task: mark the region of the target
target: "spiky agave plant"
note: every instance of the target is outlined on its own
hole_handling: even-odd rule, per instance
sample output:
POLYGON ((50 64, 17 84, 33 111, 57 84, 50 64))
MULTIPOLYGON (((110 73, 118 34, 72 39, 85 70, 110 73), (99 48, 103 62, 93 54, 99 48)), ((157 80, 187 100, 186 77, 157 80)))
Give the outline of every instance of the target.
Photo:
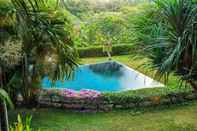
POLYGON ((158 36, 155 42, 157 42, 151 46, 153 52, 151 57, 154 61, 155 65, 158 69, 158 74, 162 76, 167 75, 173 72, 182 78, 180 79, 188 83, 192 86, 194 90, 197 90, 197 4, 191 0, 156 0, 156 3, 160 12, 161 20, 162 20, 159 27, 155 30, 159 31, 158 36))

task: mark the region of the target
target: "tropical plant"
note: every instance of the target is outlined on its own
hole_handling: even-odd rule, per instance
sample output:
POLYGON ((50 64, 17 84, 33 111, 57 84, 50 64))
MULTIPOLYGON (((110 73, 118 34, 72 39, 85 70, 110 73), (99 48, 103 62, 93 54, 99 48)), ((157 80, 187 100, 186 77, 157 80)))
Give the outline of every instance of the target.
MULTIPOLYGON (((47 2, 38 0, 30 1, 32 0, 11 0, 11 5, 14 9, 14 17, 10 17, 14 23, 13 25, 15 33, 15 39, 21 42, 21 54, 19 66, 18 70, 22 72, 21 76, 22 78, 22 86, 21 90, 23 95, 27 101, 31 101, 32 92, 32 88, 36 86, 39 82, 43 75, 47 74, 53 78, 60 79, 64 79, 65 74, 69 76, 76 65, 77 55, 76 50, 72 48, 74 44, 71 37, 72 25, 67 16, 68 14, 62 11, 62 8, 58 6, 52 7, 48 6, 47 2)), ((9 38, 14 37, 11 34, 9 38)), ((59 0, 56 1, 59 2, 59 0)))
POLYGON ((6 101, 12 108, 13 106, 13 104, 9 96, 5 90, 1 88, 0 89, 0 100, 2 101, 6 101))
POLYGON ((137 5, 133 6, 124 6, 121 10, 122 14, 123 13, 127 23, 127 30, 129 30, 125 33, 129 34, 129 37, 126 39, 130 39, 130 43, 136 46, 136 49, 140 49, 140 53, 142 53, 141 50, 142 49, 147 47, 152 40, 152 34, 150 34, 155 24, 157 24, 158 20, 158 16, 157 10, 154 4, 145 2, 147 3, 141 3, 137 5))
POLYGON ((13 38, 10 38, 9 35, 11 34, 13 35, 14 34, 12 26, 12 20, 11 22, 13 12, 12 8, 9 4, 4 1, 0 1, 0 11, 1 9, 0 17, 1 21, 0 22, 0 30, 1 28, 0 34, 1 38, 0 45, 0 124, 0 129, 7 131, 8 129, 8 123, 7 108, 7 104, 12 108, 13 108, 13 104, 10 98, 8 93, 5 91, 7 91, 7 87, 9 84, 5 81, 10 80, 6 77, 8 72, 7 68, 12 69, 13 65, 15 65, 18 61, 18 56, 20 48, 20 46, 18 49, 18 44, 14 44, 13 42, 13 38), (8 56, 13 56, 11 57, 8 56))
POLYGON ((192 86, 194 90, 197 90, 197 4, 190 0, 157 0, 156 3, 158 7, 158 10, 160 13, 161 18, 160 19, 161 21, 154 29, 156 39, 155 41, 156 43, 151 46, 151 53, 150 57, 153 61, 155 65, 158 69, 158 74, 162 76, 167 76, 171 73, 174 73, 179 76, 184 81, 192 86))
POLYGON ((21 115, 18 114, 17 118, 17 122, 10 126, 10 131, 36 131, 34 130, 39 131, 40 131, 38 128, 37 130, 32 128, 31 126, 32 116, 26 116, 25 118, 25 122, 23 122, 21 115))
POLYGON ((5 90, 1 88, 0 89, 0 130, 8 131, 8 121, 7 108, 6 103, 7 103, 11 106, 9 107, 13 107, 13 106, 12 102, 9 96, 5 90))
MULTIPOLYGON (((48 74, 54 79, 63 79, 65 74, 69 76, 76 65, 77 55, 75 51, 72 47, 73 43, 71 36, 72 25, 67 18, 67 14, 60 11, 63 9, 58 6, 52 7, 54 8, 48 6, 46 1, 42 0, 14 0, 8 1, 2 0, 7 6, 0 6, 1 14, 0 19, 4 21, 0 21, 1 31, 1 38, 0 45, 0 66, 1 70, 0 74, 1 78, 1 86, 5 90, 1 89, 1 98, 7 98, 6 94, 4 90, 8 91, 9 95, 11 87, 20 87, 19 90, 23 95, 24 99, 27 103, 31 102, 32 92, 32 88, 35 87, 34 83, 38 82, 39 78, 40 78, 44 75, 48 74), (50 69, 45 68, 46 64, 48 68, 52 65, 50 69), (22 78, 22 82, 20 79, 17 78, 22 78)), ((13 92, 16 97, 16 90, 13 92)), ((7 112, 4 109, 3 112, 7 112)), ((59 0, 57 0, 58 4, 59 0)), ((5 119, 1 119, 2 121, 5 119)), ((9 99, 2 99, 7 100, 9 99)))

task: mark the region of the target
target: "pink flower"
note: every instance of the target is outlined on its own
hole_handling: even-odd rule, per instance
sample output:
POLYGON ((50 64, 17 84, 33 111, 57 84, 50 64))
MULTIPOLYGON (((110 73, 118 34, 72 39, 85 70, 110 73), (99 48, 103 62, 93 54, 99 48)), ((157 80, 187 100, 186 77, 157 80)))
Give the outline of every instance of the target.
POLYGON ((98 91, 85 89, 81 90, 78 92, 74 90, 70 89, 59 90, 55 89, 49 89, 51 90, 47 90, 47 94, 51 96, 56 95, 68 98, 84 98, 93 99, 101 96, 101 93, 98 91))
POLYGON ((63 92, 64 96, 67 97, 78 97, 78 93, 74 90, 70 89, 65 89, 63 92))
POLYGON ((79 95, 81 96, 79 97, 86 98, 96 98, 102 95, 101 94, 101 93, 97 91, 93 90, 83 89, 85 90, 80 90, 79 95))

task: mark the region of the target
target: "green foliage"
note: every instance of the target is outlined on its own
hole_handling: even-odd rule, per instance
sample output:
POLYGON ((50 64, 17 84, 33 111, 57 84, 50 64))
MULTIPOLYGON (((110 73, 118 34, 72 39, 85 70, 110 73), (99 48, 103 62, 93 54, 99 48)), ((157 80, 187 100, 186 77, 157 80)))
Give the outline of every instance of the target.
POLYGON ((73 15, 78 17, 80 18, 84 16, 82 15, 86 15, 84 14, 88 15, 91 9, 90 4, 88 0, 65 0, 64 4, 67 10, 71 12, 73 15))
MULTIPOLYGON (((18 114, 17 118, 17 122, 13 125, 10 127, 10 131, 34 131, 36 130, 31 127, 32 116, 26 116, 25 121, 24 123, 21 116, 21 115, 18 114)), ((36 131, 40 131, 38 128, 36 131)))
POLYGON ((155 36, 155 44, 151 45, 150 54, 151 58, 152 58, 154 63, 158 70, 158 74, 163 76, 164 75, 168 75, 172 72, 181 77, 181 79, 191 84, 194 89, 197 89, 196 79, 197 77, 197 62, 196 64, 197 58, 197 36, 197 25, 196 27, 197 15, 196 17, 197 11, 196 4, 191 1, 183 0, 159 0, 155 2, 157 4, 160 17, 160 23, 154 28, 152 32, 154 32, 155 36))
MULTIPOLYGON (((77 49, 79 53, 79 56, 82 57, 91 57, 102 56, 106 56, 105 52, 103 52, 103 46, 91 46, 93 47, 89 46, 91 47, 85 47, 79 48, 77 49)), ((124 44, 121 44, 117 45, 113 45, 112 48, 112 55, 121 55, 130 54, 131 50, 135 48, 134 45, 124 44)))
POLYGON ((100 13, 96 14, 95 15, 88 18, 84 23, 85 24, 81 24, 81 31, 79 37, 83 37, 81 39, 86 43, 93 45, 101 45, 106 43, 109 41, 113 44, 124 44, 129 42, 122 40, 125 37, 129 37, 124 35, 126 35, 125 30, 126 32, 126 23, 124 19, 122 18, 121 13, 108 12, 103 13, 100 13), (85 37, 83 36, 86 35, 85 37))
POLYGON ((107 12, 118 12, 121 8, 122 7, 128 5, 136 5, 136 4, 149 1, 150 0, 93 0, 95 1, 89 0, 65 0, 64 3, 65 6, 67 10, 68 10, 74 15, 80 18, 81 19, 83 19, 94 14, 94 13, 107 12))
POLYGON ((11 108, 15 107, 14 106, 9 96, 5 90, 1 88, 0 89, 0 103, 2 101, 6 101, 11 108))
POLYGON ((154 5, 154 4, 147 3, 143 3, 135 6, 126 6, 121 9, 121 10, 124 14, 128 24, 128 28, 130 32, 130 37, 134 37, 136 39, 133 41, 136 45, 136 46, 144 48, 148 46, 148 44, 152 42, 152 36, 151 32, 153 27, 157 24, 158 19, 157 14, 157 10, 154 5))
POLYGON ((23 53, 27 58, 27 63, 32 64, 28 62, 34 60, 34 64, 36 59, 41 58, 39 57, 44 55, 42 54, 48 55, 48 53, 56 53, 58 57, 58 61, 56 61, 57 66, 56 67, 54 72, 60 72, 58 73, 54 73, 57 79, 58 78, 62 78, 62 72, 69 74, 72 69, 75 65, 76 57, 77 56, 74 49, 72 48, 73 44, 72 38, 70 37, 71 35, 71 29, 72 25, 63 12, 57 8, 51 8, 46 5, 42 2, 38 1, 34 1, 32 4, 31 1, 26 1, 22 2, 19 0, 17 1, 12 1, 13 6, 16 10, 17 24, 16 28, 17 30, 17 34, 22 41, 23 45, 23 53), (31 14, 33 15, 28 15, 31 14))
POLYGON ((108 42, 112 43, 113 44, 133 44, 133 43, 137 45, 140 43, 146 43, 144 42, 147 35, 145 34, 150 33, 150 27, 147 27, 154 23, 155 19, 153 19, 155 10, 153 5, 149 3, 140 3, 142 4, 134 5, 126 4, 122 4, 120 9, 117 11, 107 11, 97 12, 90 15, 87 14, 87 16, 83 18, 80 22, 76 20, 76 27, 77 27, 75 35, 78 47, 82 47, 92 45, 104 44, 108 42))
POLYGON ((149 98, 157 96, 155 97, 165 97, 170 95, 183 94, 191 93, 192 92, 190 88, 169 88, 165 87, 163 88, 156 88, 146 89, 136 90, 128 91, 117 93, 104 93, 104 99, 108 100, 109 102, 116 103, 127 104, 132 102, 137 103, 141 101, 145 101, 148 97, 149 98))
POLYGON ((119 12, 101 12, 93 14, 84 18, 78 26, 77 40, 78 44, 77 45, 78 47, 82 47, 92 45, 104 44, 108 42, 112 43, 113 44, 134 44, 139 47, 139 46, 144 47, 150 42, 152 42, 152 37, 151 33, 152 29, 157 22, 158 21, 157 16, 157 10, 154 4, 148 3, 139 3, 141 4, 133 5, 127 4, 121 7, 118 11, 119 12))
MULTIPOLYGON (((3 72, 2 74, 5 81, 2 82, 5 88, 12 78, 17 78, 13 76, 21 71, 21 74, 16 76, 21 77, 23 81, 21 83, 23 84, 22 91, 24 96, 31 94, 31 89, 27 88, 32 88, 36 85, 43 75, 48 74, 50 75, 52 79, 63 79, 65 75, 69 76, 76 65, 77 57, 78 56, 75 49, 73 48, 74 44, 72 37, 72 25, 70 21, 69 13, 64 10, 57 4, 59 1, 57 2, 55 7, 50 5, 46 2, 38 0, 33 1, 29 0, 12 0, 9 2, 2 1, 7 6, 0 6, 0 9, 3 14, 3 20, 8 21, 13 21, 7 25, 6 23, 1 21, 1 28, 4 30, 0 32, 2 36, 6 36, 2 42, 1 40, 0 50, 1 62, 0 62, 3 72), (44 67, 48 64, 47 68, 44 67), (13 68, 8 68, 9 66, 13 68), (31 71, 29 67, 30 67, 31 65, 31 71)), ((19 86, 18 84, 14 86, 19 86)))

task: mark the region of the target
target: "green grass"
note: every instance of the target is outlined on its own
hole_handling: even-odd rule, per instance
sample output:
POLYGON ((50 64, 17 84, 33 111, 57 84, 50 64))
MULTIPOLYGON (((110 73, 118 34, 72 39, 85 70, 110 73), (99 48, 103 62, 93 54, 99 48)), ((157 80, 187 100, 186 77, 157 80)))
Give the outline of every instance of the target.
POLYGON ((17 113, 25 114, 29 114, 33 115, 33 127, 39 128, 43 131, 197 131, 197 116, 196 118, 197 110, 197 101, 195 101, 182 105, 176 105, 168 107, 158 107, 142 109, 124 110, 118 110, 110 112, 90 113, 83 113, 72 111, 65 110, 61 109, 39 109, 35 110, 23 109, 17 109, 14 111, 10 111, 9 115, 13 122, 16 117, 17 113))

